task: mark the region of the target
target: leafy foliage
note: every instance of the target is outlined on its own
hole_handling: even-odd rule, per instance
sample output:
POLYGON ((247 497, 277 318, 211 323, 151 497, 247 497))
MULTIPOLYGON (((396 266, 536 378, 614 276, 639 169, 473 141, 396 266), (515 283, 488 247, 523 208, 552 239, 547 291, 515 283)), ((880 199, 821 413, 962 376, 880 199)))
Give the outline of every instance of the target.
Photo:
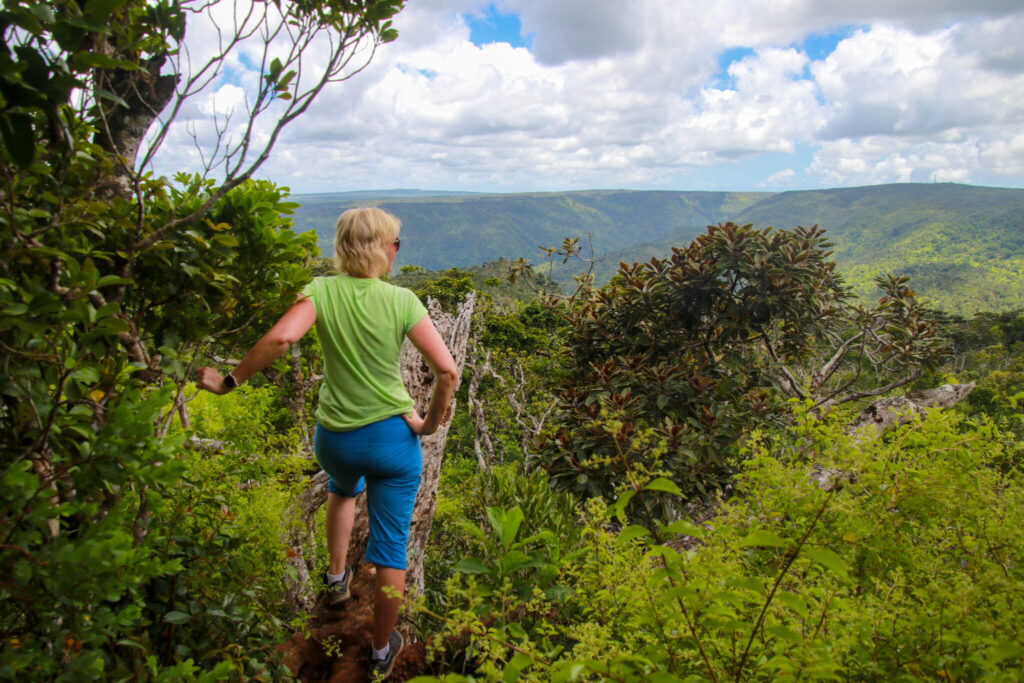
POLYGON ((737 443, 747 425, 775 421, 785 414, 781 401, 788 397, 809 398, 823 408, 865 396, 883 393, 913 380, 922 368, 937 363, 943 352, 933 325, 902 278, 883 280, 885 295, 872 311, 854 306, 826 251, 829 245, 819 229, 798 228, 793 232, 727 224, 713 227, 685 249, 674 249, 672 257, 623 268, 610 284, 569 310, 566 373, 560 387, 555 422, 539 460, 558 486, 583 494, 614 499, 628 470, 643 471, 643 477, 669 476, 691 497, 726 483, 737 443))
MULTIPOLYGON (((1001 458, 1001 436, 988 426, 961 423, 952 411, 912 421, 888 437, 854 440, 838 421, 815 419, 807 406, 796 406, 794 426, 777 432, 752 432, 735 496, 722 504, 716 519, 700 526, 682 520, 668 525, 649 522, 610 532, 601 502, 590 503, 583 540, 563 543, 553 564, 557 582, 569 589, 562 600, 536 592, 528 597, 472 580, 473 574, 453 589, 445 632, 472 655, 470 673, 491 678, 556 681, 589 680, 910 680, 940 678, 1015 681, 1024 666, 1024 642, 1020 637, 1023 542, 1020 536, 1022 481, 1019 469, 1004 474, 991 465, 1001 458), (821 488, 807 476, 810 464, 853 474, 844 485, 821 488)), ((502 543, 498 524, 492 531, 492 543, 502 543)), ((508 508, 494 518, 507 521, 514 512, 508 508)), ((451 674, 443 680, 466 680, 451 674)))
MULTIPOLYGON (((281 103, 271 142, 248 161, 254 123, 242 139, 214 151, 225 175, 220 183, 198 176, 177 175, 174 183, 145 171, 182 104, 221 69, 231 44, 211 61, 204 77, 177 71, 188 16, 212 10, 213 3, 118 0, 99 2, 11 0, 0 11, 0 287, 2 369, 0 377, 0 562, 14 569, 1 578, 0 677, 18 679, 267 679, 281 675, 271 647, 280 635, 279 589, 260 590, 281 560, 273 515, 238 500, 240 481, 205 468, 211 464, 183 452, 181 435, 166 436, 175 411, 185 415, 187 374, 198 359, 246 344, 290 303, 306 280, 314 238, 292 232, 283 191, 270 183, 247 180, 268 154, 278 131, 303 111, 327 82, 341 79, 351 51, 364 36, 374 45, 394 39, 390 19, 402 6, 397 0, 256 3, 301 37, 291 54, 272 60, 251 101, 253 118, 281 103), (311 37, 325 32, 337 38, 320 79, 301 85, 294 72, 311 37), (147 135, 148 126, 163 109, 166 118, 147 135)), ((280 506, 277 462, 258 466, 272 474, 264 499, 280 506)), ((267 34, 235 25, 242 34, 270 39, 267 34)))

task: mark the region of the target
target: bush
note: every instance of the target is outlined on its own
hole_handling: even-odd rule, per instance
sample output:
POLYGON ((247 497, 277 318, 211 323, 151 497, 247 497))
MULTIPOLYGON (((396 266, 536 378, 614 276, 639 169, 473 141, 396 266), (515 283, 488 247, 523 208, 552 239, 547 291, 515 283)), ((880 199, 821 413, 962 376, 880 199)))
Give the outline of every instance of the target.
MULTIPOLYGON (((1002 436, 990 425, 963 422, 954 412, 928 414, 884 437, 856 441, 837 422, 819 421, 797 405, 795 426, 782 432, 750 434, 735 497, 721 505, 718 516, 700 528, 691 523, 632 525, 613 532, 603 504, 591 504, 585 540, 579 551, 547 554, 545 561, 556 566, 554 582, 569 589, 563 601, 536 591, 530 596, 509 588, 515 584, 476 581, 472 568, 453 583, 446 633, 469 643, 470 672, 490 679, 553 680, 898 680, 1019 680, 1024 662, 1024 537, 1024 480, 1019 470, 1000 471, 1002 436), (822 489, 807 476, 813 466, 834 472, 833 485, 822 489)), ((500 524, 492 524, 490 544, 505 547, 500 524)), ((515 508, 491 515, 500 523, 513 516, 515 508)))
MULTIPOLYGON (((712 226, 685 249, 675 249, 670 257, 622 267, 610 284, 569 308, 564 375, 540 461, 558 487, 580 494, 613 500, 628 468, 642 462, 646 475, 669 477, 688 498, 705 496, 729 483, 740 437, 753 425, 777 424, 787 418, 786 398, 808 398, 824 410, 863 397, 883 394, 908 383, 944 356, 935 328, 903 277, 880 278, 882 295, 874 309, 856 306, 830 259, 829 244, 818 227, 778 230, 728 224, 712 226)), ((661 516, 669 520, 677 510, 662 504, 661 516)), ((640 492, 635 504, 650 497, 640 492)))

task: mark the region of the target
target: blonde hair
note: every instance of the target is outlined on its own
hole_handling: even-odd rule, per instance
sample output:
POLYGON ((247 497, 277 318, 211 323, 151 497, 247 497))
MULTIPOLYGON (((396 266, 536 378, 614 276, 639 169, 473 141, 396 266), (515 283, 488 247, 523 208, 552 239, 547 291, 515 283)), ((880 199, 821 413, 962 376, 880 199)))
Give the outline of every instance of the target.
POLYGON ((373 207, 351 209, 342 213, 337 222, 334 246, 334 256, 335 266, 339 271, 355 277, 379 277, 387 272, 389 267, 387 251, 392 243, 398 236, 401 224, 399 219, 386 211, 373 207))

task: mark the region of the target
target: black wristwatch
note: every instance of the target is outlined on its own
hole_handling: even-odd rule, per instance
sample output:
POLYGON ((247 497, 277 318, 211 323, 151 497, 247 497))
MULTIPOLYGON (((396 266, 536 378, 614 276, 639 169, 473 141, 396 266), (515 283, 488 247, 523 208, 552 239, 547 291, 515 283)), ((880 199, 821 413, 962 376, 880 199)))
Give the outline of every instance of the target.
POLYGON ((236 378, 229 372, 224 378, 224 384, 229 390, 233 390, 238 387, 238 382, 236 378))

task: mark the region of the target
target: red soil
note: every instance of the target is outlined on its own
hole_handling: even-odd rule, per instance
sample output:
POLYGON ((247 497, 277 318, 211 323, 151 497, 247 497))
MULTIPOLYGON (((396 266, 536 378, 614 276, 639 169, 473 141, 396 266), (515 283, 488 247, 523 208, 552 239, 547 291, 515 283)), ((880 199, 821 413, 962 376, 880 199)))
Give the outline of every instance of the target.
MULTIPOLYGON (((364 562, 353 578, 351 585, 352 596, 342 610, 328 610, 318 601, 309 625, 308 637, 302 633, 297 633, 281 646, 286 664, 301 683, 342 683, 369 681, 369 652, 373 626, 372 603, 375 569, 372 565, 364 562)), ((409 629, 400 623, 399 628, 405 640, 405 646, 398 657, 389 681, 404 681, 422 674, 425 669, 425 648, 422 642, 412 642, 409 629)))

